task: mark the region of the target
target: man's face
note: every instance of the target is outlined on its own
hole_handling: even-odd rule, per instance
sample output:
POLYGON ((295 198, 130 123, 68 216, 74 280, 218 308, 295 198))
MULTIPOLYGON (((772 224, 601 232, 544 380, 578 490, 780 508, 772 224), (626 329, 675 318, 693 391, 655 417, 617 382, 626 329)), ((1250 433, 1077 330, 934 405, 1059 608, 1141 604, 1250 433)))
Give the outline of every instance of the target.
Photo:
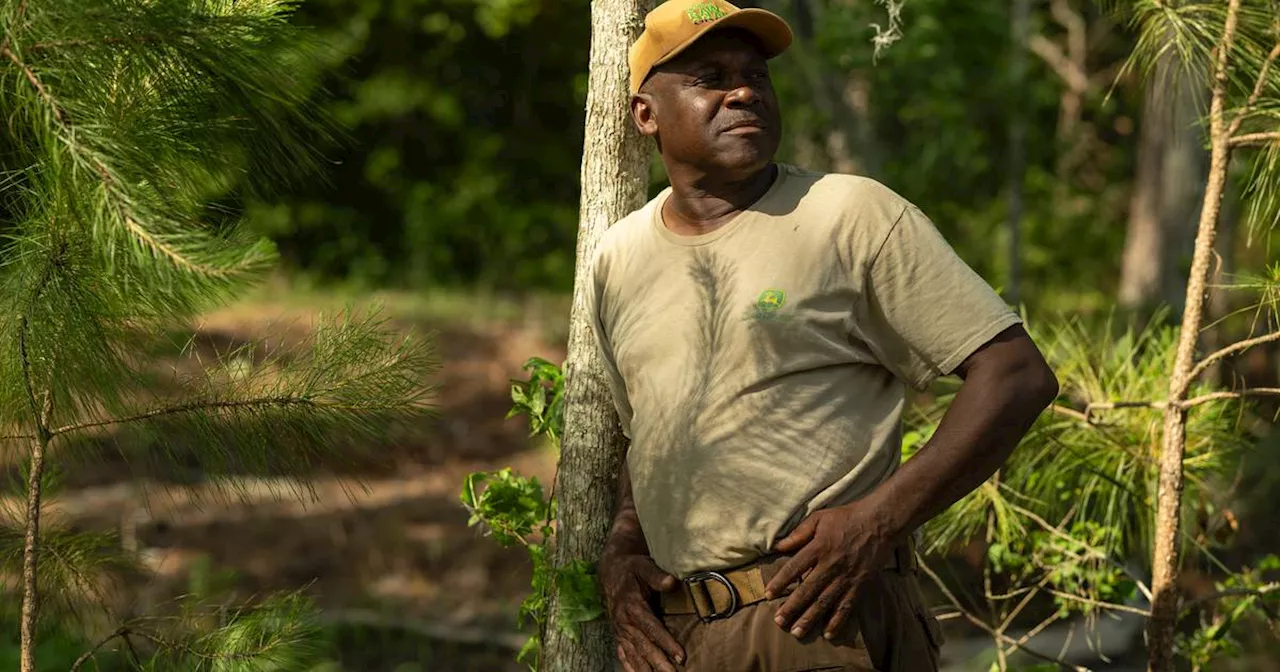
POLYGON ((633 117, 643 134, 658 137, 664 158, 730 177, 748 177, 767 165, 776 153, 781 135, 781 119, 766 60, 761 54, 752 35, 740 30, 716 30, 700 39, 678 57, 656 69, 632 102, 633 117))

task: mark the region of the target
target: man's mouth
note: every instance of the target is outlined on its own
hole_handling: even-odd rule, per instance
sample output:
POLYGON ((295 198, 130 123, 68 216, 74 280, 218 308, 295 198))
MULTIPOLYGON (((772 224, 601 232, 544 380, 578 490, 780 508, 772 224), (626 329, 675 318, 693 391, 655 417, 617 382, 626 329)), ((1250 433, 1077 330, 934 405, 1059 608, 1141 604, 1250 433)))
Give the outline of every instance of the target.
POLYGON ((756 119, 745 119, 728 124, 722 132, 736 134, 743 134, 761 132, 766 128, 766 124, 762 120, 756 119))

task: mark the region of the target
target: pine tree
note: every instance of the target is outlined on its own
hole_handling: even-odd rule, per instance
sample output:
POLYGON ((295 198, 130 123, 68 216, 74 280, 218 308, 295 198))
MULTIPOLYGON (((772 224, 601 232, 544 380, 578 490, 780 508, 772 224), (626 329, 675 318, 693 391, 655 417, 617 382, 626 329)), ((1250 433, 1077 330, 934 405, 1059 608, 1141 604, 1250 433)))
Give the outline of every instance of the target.
MULTIPOLYGON (((102 541, 41 524, 42 501, 53 495, 59 471, 90 463, 95 455, 77 438, 93 435, 94 445, 117 451, 144 446, 150 460, 196 459, 207 477, 234 472, 297 474, 426 411, 423 378, 434 362, 424 342, 397 338, 377 316, 339 316, 318 326, 310 340, 290 350, 260 341, 202 362, 192 348, 181 349, 190 361, 156 385, 156 354, 169 348, 168 335, 202 311, 234 298, 273 266, 274 248, 237 228, 237 201, 315 173, 320 158, 315 146, 333 130, 310 101, 315 87, 306 65, 319 47, 289 21, 294 2, 277 0, 0 0, 0 230, 0 456, 24 468, 23 509, 0 519, 0 578, 21 600, 21 670, 32 672, 40 620, 80 609, 101 568, 129 559, 104 552, 102 541)), ((301 598, 292 594, 245 609, 212 632, 146 629, 139 623, 121 624, 111 637, 151 641, 175 669, 296 668, 314 631, 301 598)))

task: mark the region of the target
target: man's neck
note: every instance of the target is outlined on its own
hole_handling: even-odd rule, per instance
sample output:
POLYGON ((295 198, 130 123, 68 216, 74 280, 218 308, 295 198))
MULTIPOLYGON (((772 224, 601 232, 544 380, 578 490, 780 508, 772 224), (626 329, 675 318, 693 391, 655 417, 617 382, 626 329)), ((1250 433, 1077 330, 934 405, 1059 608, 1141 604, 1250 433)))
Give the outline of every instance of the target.
POLYGON ((702 171, 669 171, 672 193, 664 205, 662 215, 667 227, 677 233, 688 234, 705 233, 720 227, 763 196, 773 184, 778 168, 773 162, 746 178, 726 180, 716 178, 702 171))

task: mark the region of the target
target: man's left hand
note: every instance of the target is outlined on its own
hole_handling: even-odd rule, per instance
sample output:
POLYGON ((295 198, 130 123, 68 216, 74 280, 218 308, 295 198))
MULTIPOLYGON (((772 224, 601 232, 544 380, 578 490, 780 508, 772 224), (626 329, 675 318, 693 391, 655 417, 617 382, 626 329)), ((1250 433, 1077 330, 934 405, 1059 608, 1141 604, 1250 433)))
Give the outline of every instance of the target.
POLYGON ((855 592, 862 582, 883 568, 895 541, 873 518, 873 507, 861 502, 854 502, 844 506, 816 511, 804 520, 786 537, 776 543, 775 550, 780 553, 795 553, 766 586, 766 597, 771 599, 798 578, 803 580, 777 612, 775 623, 801 638, 816 627, 822 627, 826 638, 832 640, 849 617, 855 604, 855 592))

